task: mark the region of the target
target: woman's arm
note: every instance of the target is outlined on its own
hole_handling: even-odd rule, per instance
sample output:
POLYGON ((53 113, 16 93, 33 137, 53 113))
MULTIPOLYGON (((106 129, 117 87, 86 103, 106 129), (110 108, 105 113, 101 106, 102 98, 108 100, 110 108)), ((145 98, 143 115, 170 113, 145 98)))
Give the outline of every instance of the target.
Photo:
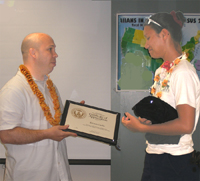
POLYGON ((178 118, 161 124, 155 124, 149 125, 143 124, 136 118, 130 114, 126 112, 127 118, 122 117, 122 123, 129 129, 134 132, 138 132, 151 133, 163 135, 173 135, 190 134, 193 130, 193 129, 195 122, 195 108, 192 107, 186 104, 182 104, 184 105, 179 105, 177 106, 178 118))

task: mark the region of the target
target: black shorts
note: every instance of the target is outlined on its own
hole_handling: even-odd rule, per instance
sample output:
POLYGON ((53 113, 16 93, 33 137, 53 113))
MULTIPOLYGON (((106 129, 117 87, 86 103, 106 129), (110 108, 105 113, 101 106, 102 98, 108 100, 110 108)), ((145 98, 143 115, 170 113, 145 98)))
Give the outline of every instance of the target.
POLYGON ((199 181, 199 177, 200 171, 199 167, 196 164, 192 164, 191 161, 192 153, 184 155, 178 156, 174 156, 169 154, 163 153, 165 154, 150 154, 146 153, 142 178, 141 180, 144 181, 199 181))

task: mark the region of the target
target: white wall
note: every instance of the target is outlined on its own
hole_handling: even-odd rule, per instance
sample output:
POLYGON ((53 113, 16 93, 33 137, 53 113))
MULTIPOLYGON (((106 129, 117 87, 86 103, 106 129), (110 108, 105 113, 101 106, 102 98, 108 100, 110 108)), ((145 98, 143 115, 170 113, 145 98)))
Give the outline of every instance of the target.
MULTIPOLYGON (((110 181, 110 166, 105 166, 87 165, 83 165, 79 166, 75 165, 71 165, 70 168, 73 180, 74 181, 110 181)), ((4 165, 0 165, 0 181, 3 181, 4 165)))
POLYGON ((0 181, 3 181, 3 177, 4 171, 5 166, 0 164, 0 181))
MULTIPOLYGON (((0 6, 0 88, 15 74, 22 61, 20 49, 22 39, 28 34, 34 32, 43 32, 49 34, 54 40, 57 46, 56 50, 59 56, 57 59, 57 66, 50 75, 60 92, 64 104, 66 99, 78 101, 85 100, 87 104, 107 109, 111 108, 110 85, 111 63, 111 1, 75 0, 19 0, 15 1, 7 0, 1 0, 0 6)), ((109 145, 82 138, 67 138, 69 159, 110 159, 110 147, 109 145)), ((76 167, 81 170, 85 169, 84 174, 86 178, 89 174, 91 169, 90 166, 72 166, 72 170, 76 167)), ((106 169, 106 179, 110 180, 110 166, 100 166, 104 169, 97 169, 96 172, 106 169)), ((81 177, 82 172, 72 171, 76 178, 81 177)), ((0 155, 4 154, 4 149, 0 145, 0 155)), ((2 176, 2 168, 0 164, 0 181, 2 176)))

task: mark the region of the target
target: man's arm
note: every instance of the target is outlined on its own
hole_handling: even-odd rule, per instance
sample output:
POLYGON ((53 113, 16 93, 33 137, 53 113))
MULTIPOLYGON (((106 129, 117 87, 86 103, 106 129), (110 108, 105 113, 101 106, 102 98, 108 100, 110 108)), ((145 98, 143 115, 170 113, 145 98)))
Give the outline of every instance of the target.
POLYGON ((177 106, 178 118, 168 122, 160 124, 153 124, 151 125, 143 124, 136 118, 128 113, 126 113, 126 114, 128 118, 127 119, 123 117, 122 119, 122 123, 129 129, 134 132, 138 132, 151 133, 163 135, 173 135, 190 134, 193 130, 195 122, 195 108, 192 107, 186 104, 182 104, 184 105, 179 105, 177 106))
POLYGON ((55 126, 45 130, 33 130, 20 127, 16 127, 12 129, 8 130, 1 130, 0 133, 0 139, 2 143, 7 144, 27 144, 37 142, 46 139, 51 139, 56 141, 60 141, 65 138, 69 136, 77 137, 77 134, 70 132, 68 132, 62 131, 70 127, 67 125, 64 126, 55 126))

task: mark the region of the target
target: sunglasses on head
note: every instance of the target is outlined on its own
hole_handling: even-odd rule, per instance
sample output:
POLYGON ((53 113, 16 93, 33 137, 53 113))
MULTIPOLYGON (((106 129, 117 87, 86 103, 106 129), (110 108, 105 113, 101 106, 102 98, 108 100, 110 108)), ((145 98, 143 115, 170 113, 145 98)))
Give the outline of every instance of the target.
POLYGON ((161 27, 162 27, 160 24, 155 21, 151 19, 150 20, 150 16, 147 20, 146 18, 146 24, 150 24, 151 22, 161 27))

